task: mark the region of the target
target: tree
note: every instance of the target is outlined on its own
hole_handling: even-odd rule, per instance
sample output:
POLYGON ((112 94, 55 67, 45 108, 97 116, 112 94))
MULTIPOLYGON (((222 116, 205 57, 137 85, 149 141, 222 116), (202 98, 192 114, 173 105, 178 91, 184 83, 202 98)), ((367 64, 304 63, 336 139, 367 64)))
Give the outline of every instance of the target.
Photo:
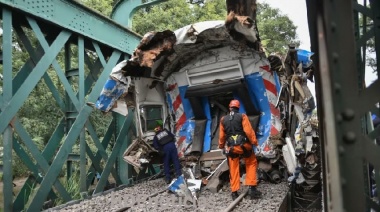
MULTIPOLYGON (((137 11, 133 18, 133 30, 142 35, 150 31, 175 30, 184 26, 194 23, 209 20, 224 20, 227 14, 225 0, 209 0, 202 4, 190 4, 185 1, 187 0, 171 0, 161 4, 146 8, 137 11)), ((280 13, 279 9, 271 8, 268 4, 264 3, 265 4, 258 4, 257 22, 261 40, 268 53, 277 52, 285 54, 288 48, 287 45, 293 42, 297 46, 299 45, 299 41, 297 40, 296 27, 289 18, 289 17, 280 13)))
POLYGON ((90 8, 91 8, 101 13, 106 16, 110 16, 113 7, 116 3, 119 0, 76 0, 79 2, 90 8))
POLYGON ((297 28, 287 15, 281 14, 279 9, 275 9, 270 7, 268 3, 258 4, 257 23, 260 36, 262 42, 268 53, 278 53, 285 54, 288 48, 288 44, 294 43, 298 47, 300 43, 297 37, 296 30, 297 28))
POLYGON ((164 3, 149 7, 141 9, 134 14, 133 21, 133 30, 138 33, 142 35, 150 31, 154 31, 173 30, 177 29, 189 24, 197 22, 197 18, 194 11, 197 6, 188 4, 185 0, 171 0, 164 3))

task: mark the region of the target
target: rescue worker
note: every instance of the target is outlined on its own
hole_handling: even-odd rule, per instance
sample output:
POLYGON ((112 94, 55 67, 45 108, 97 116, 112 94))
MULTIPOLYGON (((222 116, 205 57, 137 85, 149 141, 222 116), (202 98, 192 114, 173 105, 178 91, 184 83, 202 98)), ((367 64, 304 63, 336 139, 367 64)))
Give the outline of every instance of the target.
POLYGON ((168 185, 171 181, 170 169, 171 161, 174 165, 176 177, 178 177, 181 175, 181 170, 177 149, 175 145, 175 137, 171 132, 166 129, 162 129, 160 125, 153 130, 157 133, 156 134, 153 140, 153 144, 154 148, 158 150, 163 156, 164 157, 163 161, 164 163, 165 181, 168 185))
POLYGON ((257 190, 257 180, 256 176, 257 170, 257 162, 255 154, 253 152, 253 145, 257 146, 258 144, 255 133, 246 114, 239 113, 240 103, 238 100, 231 100, 229 106, 230 113, 227 115, 221 118, 220 122, 219 147, 226 155, 228 159, 230 178, 230 183, 232 194, 232 199, 235 200, 239 195, 237 191, 240 189, 240 158, 244 158, 246 166, 246 175, 245 184, 249 186, 248 197, 253 198, 258 198, 261 196, 261 192, 257 190))

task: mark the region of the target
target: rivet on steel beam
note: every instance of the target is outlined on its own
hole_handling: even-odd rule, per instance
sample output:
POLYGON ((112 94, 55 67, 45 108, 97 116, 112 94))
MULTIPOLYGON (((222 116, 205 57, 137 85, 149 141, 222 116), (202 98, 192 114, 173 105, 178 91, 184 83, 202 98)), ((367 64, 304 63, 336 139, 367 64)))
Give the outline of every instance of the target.
POLYGON ((338 148, 338 151, 340 155, 342 155, 346 152, 345 151, 344 147, 340 145, 338 148))
POLYGON ((337 123, 341 123, 342 121, 342 117, 339 113, 338 115, 337 113, 336 118, 337 123))
POLYGON ((339 55, 337 54, 339 53, 333 52, 332 54, 333 62, 336 63, 338 62, 339 55))
POLYGON ((344 120, 348 121, 352 120, 355 116, 355 114, 354 110, 353 110, 349 108, 347 108, 347 110, 346 108, 342 114, 344 119, 344 120))
POLYGON ((339 92, 341 89, 341 85, 339 83, 335 83, 334 86, 336 92, 339 92))
POLYGON ((346 133, 343 137, 344 142, 347 144, 351 144, 355 143, 356 139, 356 134, 354 132, 350 132, 350 131, 346 133))
POLYGON ((341 178, 341 185, 344 186, 345 186, 347 182, 346 182, 345 178, 341 178))

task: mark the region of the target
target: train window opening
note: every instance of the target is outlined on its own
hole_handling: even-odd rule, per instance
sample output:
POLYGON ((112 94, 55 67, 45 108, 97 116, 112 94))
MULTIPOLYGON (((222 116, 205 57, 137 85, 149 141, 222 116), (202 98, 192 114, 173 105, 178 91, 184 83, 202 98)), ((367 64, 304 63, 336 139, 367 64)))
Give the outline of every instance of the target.
POLYGON ((162 123, 163 112, 162 107, 161 105, 145 105, 140 108, 140 119, 142 127, 143 132, 149 131, 153 131, 156 126, 160 123, 162 123))

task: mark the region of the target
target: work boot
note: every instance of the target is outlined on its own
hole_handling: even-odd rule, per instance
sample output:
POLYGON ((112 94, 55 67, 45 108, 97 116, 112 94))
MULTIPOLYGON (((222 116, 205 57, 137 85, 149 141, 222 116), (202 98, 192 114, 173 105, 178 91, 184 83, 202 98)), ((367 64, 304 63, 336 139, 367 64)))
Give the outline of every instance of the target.
POLYGON ((239 195, 237 191, 234 192, 233 191, 231 195, 233 202, 237 197, 238 199, 239 195))
POLYGON ((171 182, 171 180, 166 178, 165 180, 166 184, 170 184, 171 182))
POLYGON ((262 194, 261 192, 257 190, 256 186, 249 186, 248 194, 247 197, 251 199, 256 199, 261 198, 262 194))

